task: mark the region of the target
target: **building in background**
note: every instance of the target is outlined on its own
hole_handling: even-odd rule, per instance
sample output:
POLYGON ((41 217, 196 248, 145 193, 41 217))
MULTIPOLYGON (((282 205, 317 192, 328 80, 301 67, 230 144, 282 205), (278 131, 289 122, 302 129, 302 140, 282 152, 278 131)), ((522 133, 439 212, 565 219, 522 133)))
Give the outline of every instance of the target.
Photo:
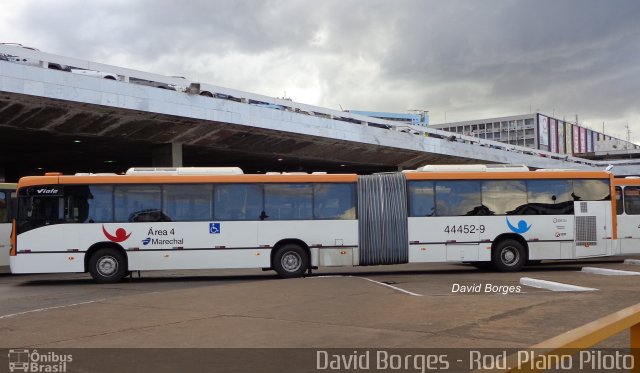
POLYGON ((431 125, 430 127, 454 133, 477 137, 483 139, 495 141, 568 155, 582 154, 600 151, 640 149, 640 146, 633 143, 597 132, 575 123, 537 113, 520 115, 431 125))
POLYGON ((409 124, 419 126, 429 126, 429 120, 428 111, 417 110, 413 113, 402 113, 380 112, 369 111, 353 110, 346 110, 347 112, 371 117, 392 121, 404 124, 409 124))

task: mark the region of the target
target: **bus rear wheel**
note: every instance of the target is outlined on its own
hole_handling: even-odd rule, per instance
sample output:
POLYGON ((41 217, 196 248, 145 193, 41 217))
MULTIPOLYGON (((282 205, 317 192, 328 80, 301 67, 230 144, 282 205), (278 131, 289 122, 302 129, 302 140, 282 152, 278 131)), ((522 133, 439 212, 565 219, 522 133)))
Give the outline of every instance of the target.
POLYGON ((273 258, 273 267, 280 277, 285 278, 294 278, 303 276, 309 267, 309 255, 305 249, 295 244, 287 244, 277 249, 277 250, 273 258))
POLYGON ((116 283, 122 280, 127 275, 127 265, 125 256, 122 252, 112 248, 100 248, 90 256, 88 269, 93 279, 98 283, 116 283))
POLYGON ((501 272, 515 272, 521 270, 527 261, 526 251, 522 244, 516 240, 510 239, 505 239, 496 244, 492 251, 492 263, 495 269, 501 272))

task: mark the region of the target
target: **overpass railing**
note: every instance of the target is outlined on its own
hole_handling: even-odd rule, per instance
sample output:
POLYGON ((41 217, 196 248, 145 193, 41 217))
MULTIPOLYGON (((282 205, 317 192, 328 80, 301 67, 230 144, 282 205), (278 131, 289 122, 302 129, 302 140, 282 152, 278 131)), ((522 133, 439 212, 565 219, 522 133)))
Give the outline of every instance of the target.
MULTIPOLYGON (((518 353, 508 356, 504 366, 509 367, 505 370, 499 370, 495 372, 537 372, 549 369, 559 369, 554 362, 560 362, 569 357, 590 348, 607 339, 628 330, 630 334, 629 341, 629 353, 633 358, 626 361, 625 366, 631 361, 630 372, 640 373, 640 303, 616 312, 537 344, 518 353), (529 357, 529 359, 523 359, 523 355, 529 357)), ((588 368, 603 363, 594 360, 588 364, 588 368)), ((597 354, 591 359, 598 359, 597 354)), ((603 369, 596 369, 595 372, 603 369)))

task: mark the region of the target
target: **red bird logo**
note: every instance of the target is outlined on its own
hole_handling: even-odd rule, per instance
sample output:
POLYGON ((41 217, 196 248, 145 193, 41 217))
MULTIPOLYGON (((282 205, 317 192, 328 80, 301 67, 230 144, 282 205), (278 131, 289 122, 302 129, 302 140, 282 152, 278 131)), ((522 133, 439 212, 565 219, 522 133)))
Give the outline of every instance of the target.
POLYGON ((104 234, 106 238, 113 242, 118 243, 122 242, 126 240, 130 237, 131 233, 127 234, 126 230, 122 228, 118 228, 115 232, 115 235, 111 235, 105 228, 103 224, 102 229, 104 234))

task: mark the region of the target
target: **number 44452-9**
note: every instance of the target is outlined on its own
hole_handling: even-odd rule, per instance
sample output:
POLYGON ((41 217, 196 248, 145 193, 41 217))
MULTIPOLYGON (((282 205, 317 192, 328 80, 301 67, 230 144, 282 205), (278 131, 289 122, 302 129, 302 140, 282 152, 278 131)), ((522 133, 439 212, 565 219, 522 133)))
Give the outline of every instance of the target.
POLYGON ((473 225, 449 225, 444 227, 444 232, 448 234, 464 234, 485 233, 485 225, 477 225, 479 226, 473 225))

